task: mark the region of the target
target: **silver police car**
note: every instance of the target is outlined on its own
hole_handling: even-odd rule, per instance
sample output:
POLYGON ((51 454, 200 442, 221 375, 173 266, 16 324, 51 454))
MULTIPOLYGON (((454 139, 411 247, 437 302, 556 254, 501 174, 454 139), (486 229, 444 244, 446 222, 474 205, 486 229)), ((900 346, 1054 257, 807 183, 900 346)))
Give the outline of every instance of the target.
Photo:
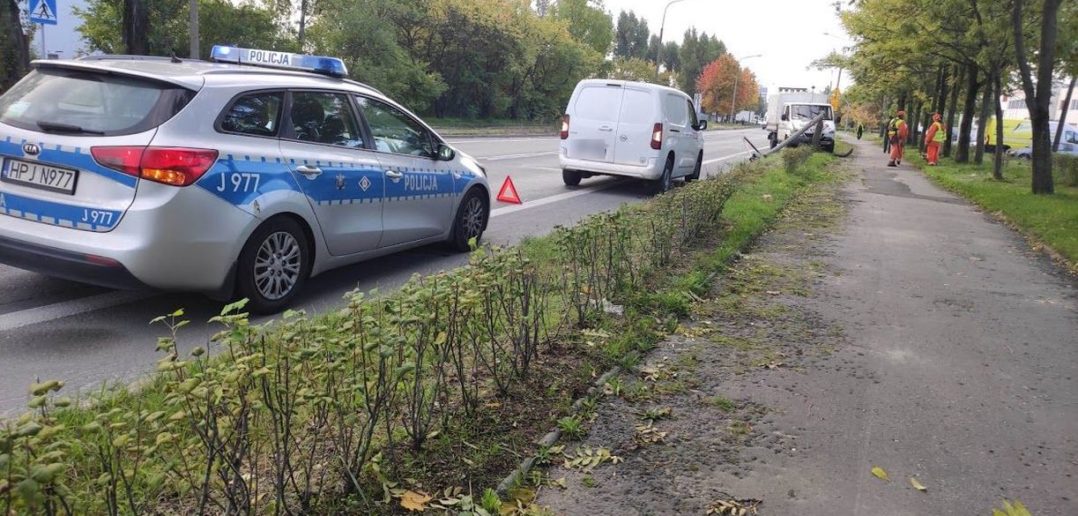
POLYGON ((58 277, 116 288, 150 288, 203 292, 219 299, 249 297, 249 309, 265 313, 285 308, 308 277, 336 267, 430 243, 445 242, 462 251, 480 239, 489 219, 490 196, 483 166, 450 146, 419 118, 372 87, 346 79, 344 63, 333 58, 217 46, 210 62, 146 57, 114 56, 34 62, 34 70, 0 97, 0 262, 58 277))

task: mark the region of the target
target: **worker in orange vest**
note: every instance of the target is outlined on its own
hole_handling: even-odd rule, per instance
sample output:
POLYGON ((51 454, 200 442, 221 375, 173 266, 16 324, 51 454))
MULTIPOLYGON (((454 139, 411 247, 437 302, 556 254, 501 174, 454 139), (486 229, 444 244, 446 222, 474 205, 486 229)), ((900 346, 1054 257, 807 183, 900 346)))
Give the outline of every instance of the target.
POLYGON ((887 166, 894 167, 901 163, 903 155, 905 141, 908 135, 908 127, 904 120, 905 111, 899 110, 889 124, 887 135, 891 144, 890 160, 887 166))
POLYGON ((925 143, 928 165, 937 167, 939 158, 939 151, 941 146, 945 140, 947 134, 941 121, 941 115, 935 112, 932 117, 933 122, 925 133, 925 143))

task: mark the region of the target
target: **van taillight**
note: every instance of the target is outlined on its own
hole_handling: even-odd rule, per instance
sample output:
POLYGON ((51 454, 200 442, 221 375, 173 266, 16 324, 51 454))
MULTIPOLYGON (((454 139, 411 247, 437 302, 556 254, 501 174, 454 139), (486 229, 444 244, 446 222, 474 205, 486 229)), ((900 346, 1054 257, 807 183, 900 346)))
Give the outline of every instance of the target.
POLYGON ((653 127, 652 137, 650 144, 651 148, 657 150, 662 148, 663 131, 663 127, 661 123, 655 123, 653 127))
POLYGON ((218 158, 218 150, 172 147, 108 146, 91 148, 91 153, 96 162, 104 166, 115 170, 156 182, 176 186, 187 186, 194 183, 206 173, 218 158))
POLYGON ((561 126, 560 137, 562 139, 568 139, 569 134, 570 115, 564 114, 562 118, 562 122, 561 126))

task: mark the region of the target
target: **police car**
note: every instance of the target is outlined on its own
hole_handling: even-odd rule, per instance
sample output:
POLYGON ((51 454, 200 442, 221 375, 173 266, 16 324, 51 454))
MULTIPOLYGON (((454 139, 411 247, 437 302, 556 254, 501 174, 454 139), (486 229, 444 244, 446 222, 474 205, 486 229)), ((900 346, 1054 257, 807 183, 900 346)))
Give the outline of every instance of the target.
POLYGON ((344 265, 430 243, 445 242, 462 251, 481 238, 489 219, 490 195, 484 169, 476 160, 452 148, 414 114, 369 86, 350 80, 340 59, 216 45, 210 61, 124 56, 106 56, 68 60, 35 61, 33 71, 0 97, 0 262, 53 276, 116 288, 150 288, 204 292, 218 299, 249 298, 249 308, 259 312, 278 312, 293 299, 308 277, 344 265))

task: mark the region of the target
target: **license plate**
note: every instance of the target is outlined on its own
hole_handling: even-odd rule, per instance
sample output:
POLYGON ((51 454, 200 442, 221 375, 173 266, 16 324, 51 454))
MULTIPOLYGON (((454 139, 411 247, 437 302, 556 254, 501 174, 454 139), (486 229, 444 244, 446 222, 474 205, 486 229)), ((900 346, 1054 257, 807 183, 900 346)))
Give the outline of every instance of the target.
POLYGON ((12 159, 7 159, 4 164, 0 180, 11 183, 34 188, 72 195, 74 194, 78 176, 78 170, 62 168, 44 164, 12 159))

